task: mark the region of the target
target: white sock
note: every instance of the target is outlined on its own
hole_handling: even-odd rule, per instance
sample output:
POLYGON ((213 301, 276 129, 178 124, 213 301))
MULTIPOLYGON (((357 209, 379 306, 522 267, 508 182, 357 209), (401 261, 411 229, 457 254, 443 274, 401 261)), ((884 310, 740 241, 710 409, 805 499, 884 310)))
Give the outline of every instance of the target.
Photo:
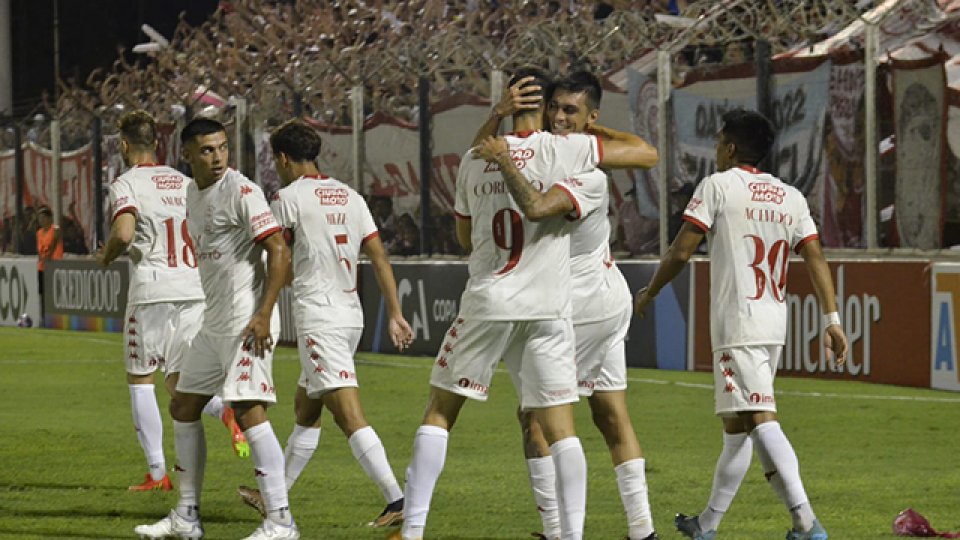
POLYGON ((530 458, 526 460, 528 472, 528 476, 535 501, 542 521, 543 535, 551 539, 558 537, 560 533, 560 519, 556 493, 556 470, 552 456, 530 458))
POLYGON ((755 427, 750 436, 753 440, 755 450, 763 466, 765 474, 771 486, 784 503, 792 515, 795 529, 799 531, 807 531, 812 527, 815 516, 810 505, 799 474, 799 462, 794 450, 782 430, 778 421, 763 423, 755 427))
POLYGON ((348 441, 353 454, 367 475, 379 488, 386 502, 391 503, 403 497, 403 493, 390 466, 385 450, 379 437, 372 427, 368 426, 354 432, 348 441))
POLYGON ((556 469, 558 501, 559 502, 562 540, 581 540, 583 535, 586 501, 587 467, 584 452, 578 437, 568 437, 552 444, 550 448, 556 469))
POLYGON ((411 460, 406 472, 404 519, 401 533, 404 539, 422 537, 434 489, 444 465, 449 434, 447 430, 432 425, 421 425, 416 432, 411 460))
POLYGON ((285 481, 288 492, 289 491, 308 463, 319 444, 321 428, 304 427, 294 423, 294 428, 288 440, 284 450, 285 470, 285 481))
POLYGON ((648 499, 648 490, 645 475, 645 461, 642 457, 619 464, 615 469, 620 496, 627 516, 629 537, 638 540, 645 538, 654 532, 653 520, 648 499))
POLYGON ((160 481, 165 475, 165 461, 163 449, 163 425, 153 384, 129 384, 132 416, 138 439, 145 456, 149 469, 151 477, 154 481, 160 481))
POLYGON ((203 408, 202 413, 213 417, 219 420, 222 420, 224 407, 224 403, 220 396, 214 395, 203 408))
POLYGON ((718 529, 720 523, 725 513, 729 508, 750 466, 753 449, 752 439, 745 433, 731 434, 723 432, 723 449, 717 461, 710 498, 705 509, 698 518, 699 525, 704 532, 718 529))
POLYGON ((282 449, 269 421, 267 421, 243 431, 250 446, 251 455, 255 469, 256 479, 268 513, 268 518, 273 519, 284 525, 289 525, 290 521, 289 508, 286 485, 284 477, 284 462, 282 449))
POLYGON ((204 428, 201 421, 187 422, 181 422, 174 420, 173 424, 175 437, 175 445, 178 464, 177 466, 180 498, 177 509, 181 516, 196 518, 203 482, 206 458, 206 445, 204 428))

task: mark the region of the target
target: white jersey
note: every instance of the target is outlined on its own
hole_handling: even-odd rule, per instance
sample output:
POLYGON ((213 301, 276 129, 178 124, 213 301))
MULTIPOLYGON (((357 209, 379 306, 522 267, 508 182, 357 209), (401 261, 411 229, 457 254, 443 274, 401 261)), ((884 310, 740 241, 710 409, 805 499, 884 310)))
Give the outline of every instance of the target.
POLYGON ((363 312, 357 292, 357 260, 363 242, 377 235, 378 230, 363 198, 354 190, 338 180, 324 176, 300 177, 277 193, 270 206, 280 226, 292 230, 293 234, 294 308, 298 334, 333 327, 363 328, 363 312))
POLYGON ((193 182, 187 193, 189 231, 197 250, 200 276, 206 301, 206 310, 204 314, 204 331, 210 334, 224 336, 239 336, 258 307, 266 276, 263 260, 263 249, 256 243, 280 230, 260 187, 235 170, 229 168, 222 178, 214 184, 201 191, 193 182))
MULTIPOLYGON (((473 249, 469 259, 469 277, 461 302, 460 317, 481 320, 538 320, 570 317, 569 220, 558 217, 532 222, 525 218, 510 194, 498 166, 472 157, 469 151, 461 160, 457 178, 455 210, 459 218, 471 220, 473 249)), ((602 157, 601 142, 592 135, 574 134, 563 136, 538 131, 506 136, 514 162, 525 177, 542 193, 557 183, 567 192, 576 208, 572 217, 576 220, 599 203, 571 176, 595 169, 602 157)))
POLYGON ((698 186, 684 213, 683 219, 701 228, 707 235, 710 259, 711 309, 711 336, 713 349, 757 345, 782 345, 785 341, 787 324, 786 291, 788 262, 791 248, 798 252, 805 243, 818 238, 816 226, 811 217, 806 200, 798 190, 775 177, 752 168, 738 167, 706 177, 698 186))
POLYGON ((186 193, 193 180, 170 167, 144 163, 132 168, 117 178, 109 188, 110 202, 113 219, 124 213, 133 213, 136 219, 135 232, 128 251, 133 264, 128 295, 128 305, 136 305, 163 302, 195 301, 203 299, 194 246, 187 232, 186 220, 186 193))
POLYGON ((609 249, 610 225, 607 215, 609 204, 608 176, 601 170, 597 169, 591 172, 576 176, 583 189, 592 193, 592 198, 598 201, 598 205, 576 222, 571 233, 571 298, 574 324, 593 322, 621 316, 622 311, 630 306, 631 298, 628 284, 618 267, 614 264, 612 255, 609 249))

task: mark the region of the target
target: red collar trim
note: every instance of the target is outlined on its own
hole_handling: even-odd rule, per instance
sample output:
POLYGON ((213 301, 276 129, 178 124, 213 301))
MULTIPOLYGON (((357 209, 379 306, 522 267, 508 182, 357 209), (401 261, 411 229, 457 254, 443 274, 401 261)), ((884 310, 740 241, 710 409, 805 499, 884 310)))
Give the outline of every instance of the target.
POLYGON ((763 172, 757 168, 749 165, 739 165, 738 168, 739 168, 753 174, 763 174, 763 172))
POLYGON ((529 130, 525 131, 521 131, 508 133, 506 134, 509 135, 520 138, 526 138, 532 135, 532 134, 540 132, 542 130, 529 130))
POLYGON ((307 179, 311 179, 322 180, 328 179, 331 178, 327 176, 322 174, 314 175, 304 175, 301 177, 307 179))
POLYGON ((142 163, 136 165, 137 168, 148 167, 155 167, 162 166, 162 164, 156 163, 142 163))

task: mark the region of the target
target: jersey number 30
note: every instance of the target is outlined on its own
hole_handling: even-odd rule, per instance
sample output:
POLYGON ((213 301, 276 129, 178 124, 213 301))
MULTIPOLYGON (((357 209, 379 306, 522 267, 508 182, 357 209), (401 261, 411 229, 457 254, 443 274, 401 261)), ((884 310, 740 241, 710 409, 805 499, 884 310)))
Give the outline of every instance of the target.
POLYGON ((182 254, 183 263, 190 268, 197 268, 195 250, 192 241, 188 232, 187 224, 185 220, 180 221, 180 227, 176 227, 174 218, 170 217, 163 221, 166 230, 167 256, 167 263, 169 267, 178 267, 176 232, 176 228, 180 228, 180 235, 183 241, 182 254))
POLYGON ((767 288, 768 281, 770 284, 770 289, 776 301, 780 303, 784 302, 784 293, 787 277, 787 266, 789 254, 789 246, 785 240, 778 240, 771 245, 768 252, 765 246, 763 239, 756 235, 748 235, 744 237, 752 240, 755 248, 753 261, 748 265, 754 272, 756 283, 756 291, 754 296, 747 298, 751 300, 758 300, 762 298, 767 288), (762 267, 766 261, 766 269, 762 267))

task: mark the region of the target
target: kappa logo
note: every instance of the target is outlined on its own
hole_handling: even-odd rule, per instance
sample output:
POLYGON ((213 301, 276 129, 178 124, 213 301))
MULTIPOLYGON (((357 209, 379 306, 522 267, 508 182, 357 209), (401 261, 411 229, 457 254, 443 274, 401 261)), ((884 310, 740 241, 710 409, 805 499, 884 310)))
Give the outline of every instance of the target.
POLYGON ((728 382, 725 387, 724 390, 725 393, 732 393, 736 391, 736 387, 732 382, 728 382))
POLYGON ((133 340, 127 342, 128 347, 136 348, 138 345, 137 341, 133 340))
POLYGON ((449 353, 453 351, 453 348, 450 343, 444 343, 443 348, 444 352, 449 353))
POLYGON ((448 335, 452 338, 457 338, 458 336, 458 332, 456 328, 451 328, 448 333, 448 335))
POLYGON ((135 352, 131 352, 129 355, 129 358, 133 360, 137 360, 139 359, 139 355, 135 352))
POLYGON ((156 175, 150 178, 155 184, 157 190, 172 190, 181 189, 183 182, 183 177, 176 175, 156 175))
POLYGON ((251 378, 249 372, 243 372, 237 377, 237 382, 247 382, 251 380, 251 378))
POLYGON ((317 352, 311 352, 310 355, 310 359, 313 361, 319 361, 321 357, 320 356, 317 352))
POLYGON ((442 368, 447 368, 448 365, 447 360, 445 356, 440 356, 437 361, 437 365, 441 367, 442 368))
POLYGON ((309 348, 310 347, 314 347, 318 345, 318 342, 316 341, 312 338, 308 337, 305 342, 305 346, 309 348))
POLYGON ((783 187, 766 182, 752 182, 748 184, 748 188, 752 193, 752 201, 757 202, 771 202, 775 204, 782 204, 785 197, 786 191, 783 187))
POLYGON ((128 335, 134 336, 138 335, 137 332, 135 328, 130 328, 128 331, 128 335))
POLYGON ((729 368, 725 368, 723 371, 723 376, 726 378, 731 378, 735 375, 733 370, 729 368))
POLYGON ((240 187, 240 191, 241 197, 243 197, 253 192, 253 188, 247 185, 241 185, 240 187))
POLYGON ((132 316, 128 318, 128 322, 131 324, 135 324, 137 323, 137 319, 134 317, 132 316))
POLYGON ((251 367, 252 365, 252 359, 248 357, 244 357, 238 362, 237 367, 251 367))
POLYGON ((732 360, 732 356, 729 353, 725 352, 720 356, 719 362, 724 363, 728 362, 732 360))
POLYGON ((255 477, 266 477, 269 475, 262 470, 258 468, 255 468, 254 473, 255 477))
POLYGON ((313 192, 320 200, 320 204, 324 206, 343 206, 347 204, 349 200, 349 192, 344 188, 318 188, 313 192))

